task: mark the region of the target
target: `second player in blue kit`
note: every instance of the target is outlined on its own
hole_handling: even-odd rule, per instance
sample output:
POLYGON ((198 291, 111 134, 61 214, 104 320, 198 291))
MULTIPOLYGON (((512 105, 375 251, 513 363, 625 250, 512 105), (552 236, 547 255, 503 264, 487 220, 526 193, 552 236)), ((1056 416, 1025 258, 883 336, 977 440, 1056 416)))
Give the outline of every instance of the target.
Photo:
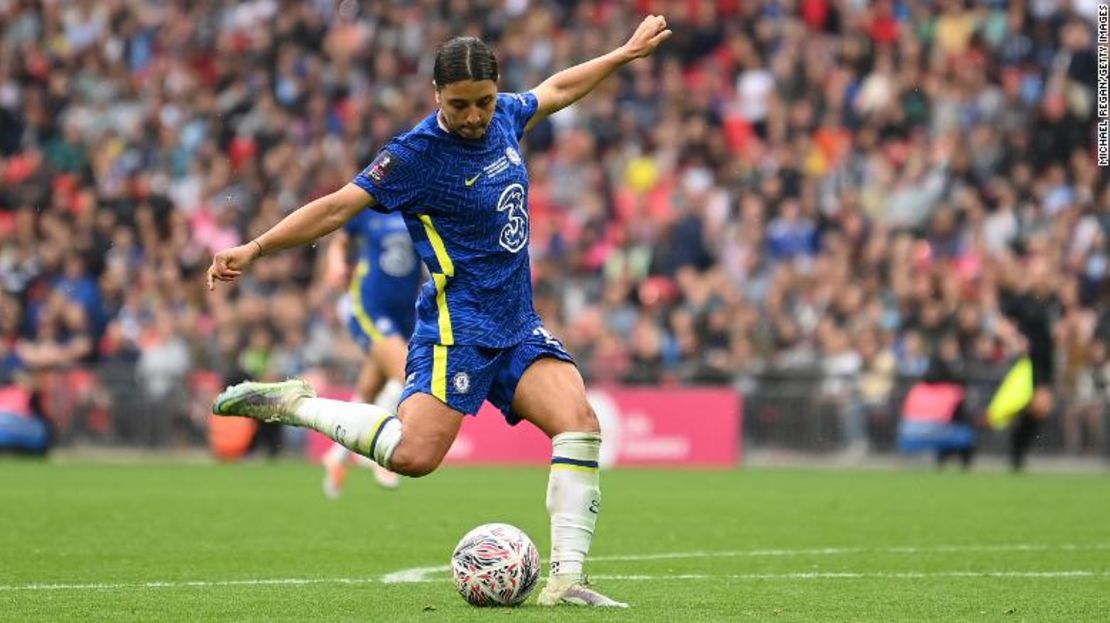
POLYGON ((342 307, 351 335, 366 349, 390 336, 398 336, 407 341, 412 334, 415 322, 415 301, 422 278, 421 262, 415 253, 404 220, 398 216, 362 211, 344 226, 343 234, 359 244, 358 257, 342 307))

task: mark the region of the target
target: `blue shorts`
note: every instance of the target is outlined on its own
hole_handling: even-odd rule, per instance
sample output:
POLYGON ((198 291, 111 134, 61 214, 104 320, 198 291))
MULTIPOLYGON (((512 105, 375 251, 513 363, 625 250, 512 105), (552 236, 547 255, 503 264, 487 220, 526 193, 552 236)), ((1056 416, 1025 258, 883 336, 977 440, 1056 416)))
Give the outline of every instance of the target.
POLYGON ((369 351, 374 343, 390 336, 398 336, 403 340, 407 340, 412 333, 414 321, 414 314, 410 311, 406 314, 392 314, 379 310, 361 308, 352 303, 350 295, 344 295, 339 302, 339 317, 344 320, 352 337, 365 352, 369 351))
POLYGON ((538 359, 549 357, 572 363, 573 359, 566 351, 560 341, 541 327, 537 327, 530 336, 520 343, 506 348, 493 348, 465 345, 446 346, 429 343, 410 343, 406 368, 406 382, 401 398, 401 402, 416 393, 428 393, 463 414, 472 415, 477 413, 484 400, 488 400, 503 413, 509 424, 514 425, 522 419, 514 414, 511 408, 516 387, 525 370, 538 359))

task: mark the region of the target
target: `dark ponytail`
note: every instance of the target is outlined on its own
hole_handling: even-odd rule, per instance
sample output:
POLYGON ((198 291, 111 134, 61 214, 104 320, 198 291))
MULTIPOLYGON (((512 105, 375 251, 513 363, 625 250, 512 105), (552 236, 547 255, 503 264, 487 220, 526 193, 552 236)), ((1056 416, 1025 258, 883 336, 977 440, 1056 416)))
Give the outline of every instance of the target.
POLYGON ((451 83, 466 80, 492 80, 497 83, 499 76, 499 69, 497 60, 490 48, 477 37, 456 37, 442 44, 437 51, 434 64, 433 75, 437 90, 451 83))

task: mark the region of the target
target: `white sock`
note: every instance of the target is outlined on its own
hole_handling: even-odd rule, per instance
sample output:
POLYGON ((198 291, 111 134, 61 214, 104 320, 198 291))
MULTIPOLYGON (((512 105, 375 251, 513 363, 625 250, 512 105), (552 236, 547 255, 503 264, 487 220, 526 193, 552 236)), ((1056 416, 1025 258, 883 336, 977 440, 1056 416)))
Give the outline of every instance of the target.
POLYGON ((394 450, 400 441, 402 430, 401 422, 390 412, 375 405, 320 398, 304 398, 297 403, 294 410, 298 425, 319 431, 357 454, 370 458, 386 468, 394 450))
MULTIPOLYGON (((374 465, 374 461, 360 454, 353 453, 337 442, 334 447, 343 448, 344 458, 350 456, 353 462, 361 467, 368 468, 374 465)), ((356 389, 348 400, 353 403, 368 403, 372 401, 367 398, 356 389)), ((395 409, 391 409, 387 408, 391 413, 395 413, 395 409)))
POLYGON ((399 405, 400 399, 404 389, 403 384, 399 381, 391 378, 380 391, 372 403, 392 413, 396 413, 399 405))
MULTIPOLYGON (((399 381, 390 379, 377 395, 373 404, 391 413, 396 413, 404 387, 399 381)), ((362 467, 373 467, 374 461, 362 455, 356 454, 353 457, 353 461, 362 467)), ((352 398, 352 402, 363 402, 357 392, 352 398)))
POLYGON ((551 518, 551 576, 568 576, 576 579, 581 576, 584 562, 589 550, 599 511, 600 497, 598 462, 601 440, 600 433, 583 433, 572 432, 556 435, 552 440, 552 461, 547 494, 547 508, 551 518))
POLYGON ((349 450, 341 444, 336 442, 326 451, 322 458, 322 463, 325 465, 341 465, 346 461, 347 457, 351 454, 349 450))

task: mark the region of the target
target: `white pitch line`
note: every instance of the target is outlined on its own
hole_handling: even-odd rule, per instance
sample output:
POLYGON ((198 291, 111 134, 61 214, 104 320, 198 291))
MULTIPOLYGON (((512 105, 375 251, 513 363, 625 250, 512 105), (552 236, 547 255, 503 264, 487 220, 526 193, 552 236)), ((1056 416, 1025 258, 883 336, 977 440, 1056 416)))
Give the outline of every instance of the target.
POLYGON ((406 569, 391 573, 382 576, 381 582, 388 584, 401 583, 415 583, 427 581, 429 575, 450 571, 450 565, 437 565, 439 566, 416 567, 417 568, 406 569))
POLYGON ((679 552, 633 555, 616 555, 591 557, 590 562, 617 561, 640 561, 701 558, 734 557, 775 557, 821 555, 839 555, 869 553, 912 554, 974 552, 1011 552, 1060 550, 1058 551, 1110 550, 1110 544, 1077 545, 1073 544, 1048 545, 1040 544, 1002 544, 1000 545, 952 545, 915 547, 909 546, 878 548, 852 547, 830 547, 802 549, 752 549, 748 550, 679 552))
POLYGON ((130 583, 94 583, 76 584, 54 583, 36 583, 20 585, 0 585, 0 592, 25 591, 88 590, 158 589, 163 588, 201 588, 243 586, 262 586, 332 584, 348 584, 353 585, 379 582, 374 578, 274 578, 266 579, 215 580, 211 581, 157 581, 130 583))
MULTIPOLYGON (((841 555, 867 553, 913 554, 971 552, 999 552, 1104 550, 1110 549, 1110 544, 1094 544, 1088 545, 1066 544, 1051 545, 1041 544, 997 544, 983 545, 900 546, 881 548, 846 547, 833 547, 790 549, 758 549, 723 551, 702 551, 600 556, 590 558, 590 562, 624 562, 682 559, 740 557, 772 557, 824 555, 841 555)), ((381 581, 385 583, 419 583, 430 581, 430 576, 451 570, 449 564, 405 569, 384 575, 381 581)))
MULTIPOLYGON (((449 564, 405 569, 376 578, 288 578, 193 581, 158 581, 127 583, 41 583, 0 585, 0 592, 76 590, 122 590, 176 588, 213 588, 217 587, 337 584, 359 585, 379 582, 388 584, 440 582, 444 579, 429 576, 451 570, 449 564)), ((990 551, 998 552, 1110 550, 1110 544, 1001 544, 997 545, 951 545, 924 547, 903 546, 882 548, 863 548, 757 549, 713 552, 709 551, 678 552, 632 555, 616 555, 593 557, 592 562, 639 561, 731 557, 834 555, 866 553, 916 554, 990 551)), ((1044 578, 1077 578, 1110 577, 1110 571, 1076 570, 1070 571, 963 571, 917 573, 912 572, 740 574, 604 575, 594 574, 592 578, 636 581, 641 580, 736 579, 744 580, 881 578, 890 579, 943 577, 1044 578)))
POLYGON ((934 578, 1093 578, 1110 577, 1110 571, 1067 570, 1065 571, 960 571, 938 572, 803 572, 772 574, 714 574, 614 575, 590 575, 590 579, 624 581, 654 581, 728 579, 753 580, 853 579, 911 579, 934 578))
MULTIPOLYGON (((1110 578, 1110 571, 1080 570, 1058 571, 964 571, 930 572, 816 572, 733 574, 671 574, 649 575, 606 574, 592 575, 592 579, 620 581, 678 581, 728 579, 733 580, 788 580, 887 579, 966 578, 1048 578, 1065 579, 1110 578)), ((374 583, 379 581, 372 578, 278 578, 270 579, 211 581, 165 581, 133 583, 43 584, 11 585, 0 585, 0 592, 30 591, 93 590, 130 590, 251 586, 296 586, 320 584, 336 584, 353 585, 374 583)), ((445 579, 423 577, 418 579, 408 580, 408 583, 441 583, 445 579)))

